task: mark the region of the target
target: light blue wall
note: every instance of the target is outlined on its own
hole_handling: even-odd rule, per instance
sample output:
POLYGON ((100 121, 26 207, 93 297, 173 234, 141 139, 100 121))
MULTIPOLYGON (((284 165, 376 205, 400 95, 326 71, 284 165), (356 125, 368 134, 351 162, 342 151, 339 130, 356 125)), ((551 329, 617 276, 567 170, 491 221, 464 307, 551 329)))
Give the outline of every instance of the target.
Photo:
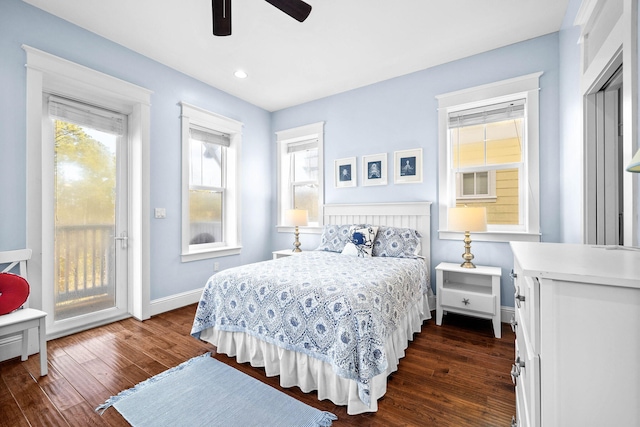
MULTIPOLYGON (((544 73, 540 80, 540 196, 542 241, 561 242, 562 236, 560 193, 557 180, 560 172, 559 116, 559 33, 549 35, 498 49, 291 108, 275 112, 272 119, 272 130, 276 131, 325 120, 325 203, 416 201, 432 201, 432 269, 442 261, 458 261, 463 250, 462 241, 440 240, 437 233, 438 215, 438 158, 437 95, 520 76, 540 71, 544 73), (394 185, 393 180, 385 187, 362 187, 359 179, 359 187, 335 189, 333 183, 333 161, 339 158, 356 156, 359 163, 363 155, 385 152, 389 154, 389 165, 394 151, 413 148, 423 148, 424 179, 422 184, 394 185)), ((473 242, 472 247, 478 264, 500 266, 502 270, 502 305, 513 306, 513 286, 508 274, 512 267, 512 254, 507 243, 473 242)), ((291 235, 274 231, 273 240, 279 248, 291 246, 291 235)), ((319 236, 302 235, 302 249, 311 249, 318 244, 319 236)))
POLYGON ((561 148, 560 155, 561 166, 559 183, 561 194, 560 201, 562 208, 561 224, 562 228, 560 241, 567 243, 582 243, 582 190, 579 184, 582 176, 582 157, 577 154, 582 152, 582 105, 580 89, 580 47, 578 43, 580 35, 580 27, 572 26, 582 0, 570 0, 559 36, 559 70, 560 74, 559 119, 560 141, 561 148))
POLYGON ((26 241, 26 217, 25 172, 26 158, 25 137, 26 57, 21 45, 25 44, 153 91, 151 111, 151 207, 166 207, 167 219, 153 219, 152 211, 147 213, 151 218, 151 300, 157 299, 201 288, 213 271, 213 260, 180 263, 181 229, 180 211, 181 201, 180 100, 244 123, 242 155, 243 206, 242 229, 245 244, 241 255, 217 259, 224 268, 265 259, 270 256, 269 228, 272 221, 268 213, 272 207, 271 186, 269 180, 256 180, 251 177, 271 175, 270 113, 93 34, 18 0, 3 0, 0 4, 0 153, 2 153, 0 171, 0 250, 23 249, 26 241))
MULTIPOLYGON (((442 261, 457 261, 462 251, 462 242, 438 240, 437 95, 535 72, 542 71, 540 101, 541 228, 543 241, 578 241, 580 234, 580 200, 573 197, 574 170, 579 166, 569 155, 579 140, 579 47, 575 44, 577 31, 570 25, 580 0, 572 0, 565 25, 559 32, 280 111, 271 114, 17 0, 3 0, 0 4, 0 150, 3 164, 0 170, 0 250, 17 249, 25 246, 26 223, 25 168, 25 55, 20 46, 26 44, 152 90, 151 131, 151 207, 167 207, 167 220, 151 219, 151 299, 157 299, 200 288, 213 270, 213 261, 180 263, 180 152, 179 101, 185 101, 244 123, 243 152, 243 247, 242 255, 217 260, 225 268, 268 258, 271 250, 291 247, 292 235, 275 231, 276 194, 275 159, 275 131, 325 120, 325 202, 330 203, 359 202, 432 201, 432 268, 442 261), (362 187, 360 180, 357 188, 335 189, 333 185, 333 161, 338 158, 356 156, 359 170, 362 155, 386 152, 391 166, 393 151, 421 147, 424 154, 424 180, 422 184, 394 185, 392 181, 385 187, 362 187), (270 176, 272 180, 255 180, 255 176, 270 176), (569 184, 557 185, 560 176, 569 184)), ((508 244, 473 242, 477 263, 500 266, 503 270, 502 305, 512 305, 513 286, 507 275, 513 266, 508 244)), ((311 249, 318 245, 319 236, 302 234, 303 249, 311 249)))

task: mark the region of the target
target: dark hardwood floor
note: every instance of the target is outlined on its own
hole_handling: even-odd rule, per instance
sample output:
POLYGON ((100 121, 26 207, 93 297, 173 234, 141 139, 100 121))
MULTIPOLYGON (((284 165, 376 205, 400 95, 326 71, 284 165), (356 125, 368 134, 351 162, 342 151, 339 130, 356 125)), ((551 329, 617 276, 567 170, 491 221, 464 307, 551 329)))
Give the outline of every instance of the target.
MULTIPOLYGON (((109 397, 194 356, 215 351, 214 347, 188 336, 196 305, 192 305, 153 317, 144 323, 129 319, 49 342, 49 376, 39 378, 38 355, 31 356, 27 362, 20 362, 19 358, 0 363, 0 426, 129 426, 114 408, 110 408, 101 416, 93 410, 109 397)), ((514 359, 514 335, 507 324, 502 325, 503 339, 494 339, 490 321, 448 314, 441 326, 436 326, 433 319, 426 321, 401 361, 398 371, 390 376, 386 394, 379 402, 379 409, 377 413, 349 416, 344 408, 327 401, 318 401, 315 393, 304 394, 297 388, 281 389, 286 393, 314 407, 335 413, 339 418, 332 426, 508 426, 515 411, 515 395, 510 376, 510 369, 514 359)), ((280 390, 277 378, 267 378, 262 369, 239 363, 224 355, 214 355, 217 359, 280 390)), ((215 419, 208 425, 215 426, 215 419)))

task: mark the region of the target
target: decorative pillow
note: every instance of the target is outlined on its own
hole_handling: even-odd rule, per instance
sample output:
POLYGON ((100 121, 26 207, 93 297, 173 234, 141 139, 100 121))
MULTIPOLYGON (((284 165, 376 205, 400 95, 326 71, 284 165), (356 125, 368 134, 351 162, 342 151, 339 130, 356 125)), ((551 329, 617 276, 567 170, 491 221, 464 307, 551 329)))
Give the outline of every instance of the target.
POLYGON ((22 306, 27 300, 30 291, 28 282, 22 277, 18 275, 10 273, 0 273, 0 315, 8 314, 22 306))
POLYGON ((348 225, 325 225, 321 237, 321 242, 319 246, 316 250, 335 252, 342 252, 346 244, 350 239, 350 230, 353 226, 360 228, 364 225, 358 225, 350 224, 348 225))
POLYGON ((421 248, 420 238, 422 237, 420 233, 414 229, 380 226, 372 252, 372 256, 391 257, 402 257, 413 258, 419 255, 421 248))
POLYGON ((350 231, 350 238, 342 252, 342 254, 362 257, 371 257, 372 255, 373 244, 379 227, 371 226, 360 228, 353 226, 350 231))

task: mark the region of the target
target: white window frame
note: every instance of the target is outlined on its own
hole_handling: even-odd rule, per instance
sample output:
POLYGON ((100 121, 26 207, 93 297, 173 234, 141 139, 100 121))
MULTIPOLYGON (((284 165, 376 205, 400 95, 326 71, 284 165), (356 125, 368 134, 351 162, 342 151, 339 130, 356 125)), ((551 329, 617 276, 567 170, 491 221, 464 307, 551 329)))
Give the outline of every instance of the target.
MULTIPOLYGON (((33 250, 32 262, 28 263, 28 272, 32 288, 32 306, 38 308, 51 305, 50 296, 42 294, 42 282, 53 281, 54 270, 53 243, 53 205, 46 188, 50 181, 42 177, 53 176, 52 164, 43 149, 44 144, 42 123, 44 114, 43 93, 59 94, 85 102, 96 102, 105 107, 122 112, 128 116, 129 209, 130 215, 128 222, 128 284, 129 288, 128 311, 138 320, 148 319, 150 315, 150 219, 148 213, 150 209, 150 100, 152 91, 25 45, 21 45, 27 56, 27 85, 26 89, 27 187, 27 246, 33 250)), ((48 316, 47 323, 52 322, 53 316, 48 316)))
POLYGON ((243 123, 239 122, 181 101, 182 157, 182 252, 181 256, 182 262, 187 262, 239 254, 241 250, 241 189, 240 185, 241 167, 240 161, 243 123), (226 148, 226 160, 223 169, 225 188, 223 199, 223 229, 224 243, 217 242, 209 244, 190 245, 190 228, 189 205, 190 182, 189 177, 190 166, 189 162, 190 132, 191 127, 199 127, 210 131, 229 135, 230 146, 226 148))
POLYGON ((526 145, 523 153, 524 165, 521 170, 521 199, 523 219, 523 229, 515 230, 508 226, 488 226, 487 232, 474 234, 474 241, 495 241, 499 242, 518 241, 540 241, 539 174, 539 78, 543 73, 539 72, 515 78, 437 96, 439 109, 439 239, 462 239, 463 233, 448 230, 448 208, 455 206, 457 182, 455 172, 451 167, 451 158, 448 120, 449 114, 453 112, 521 99, 525 99, 526 105, 525 113, 526 123, 526 145))
POLYGON ((491 202, 495 202, 497 198, 496 195, 496 170, 479 170, 477 171, 461 171, 456 174, 456 199, 458 203, 470 203, 491 202), (488 193, 475 193, 471 195, 467 195, 463 194, 463 175, 468 174, 474 174, 474 188, 477 188, 477 173, 487 173, 488 177, 488 193))
POLYGON ((284 225, 284 215, 286 210, 293 209, 292 202, 291 189, 293 185, 289 178, 288 168, 285 167, 288 163, 284 157, 288 155, 286 147, 290 144, 313 139, 317 140, 318 158, 318 208, 319 222, 318 226, 312 226, 300 227, 300 233, 321 233, 323 224, 324 187, 323 134, 324 130, 324 122, 316 123, 276 132, 277 154, 277 203, 278 207, 277 214, 277 222, 276 227, 278 232, 292 233, 295 227, 284 225))

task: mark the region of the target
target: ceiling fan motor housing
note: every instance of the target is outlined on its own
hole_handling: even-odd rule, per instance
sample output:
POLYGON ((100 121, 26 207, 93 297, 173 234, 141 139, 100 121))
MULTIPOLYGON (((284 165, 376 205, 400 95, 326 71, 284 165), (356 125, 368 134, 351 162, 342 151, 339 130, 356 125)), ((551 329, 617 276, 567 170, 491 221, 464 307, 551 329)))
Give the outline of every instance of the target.
MULTIPOLYGON (((213 34, 217 36, 226 36, 231 35, 231 0, 212 0, 213 34)), ((298 21, 303 22, 310 14, 312 6, 300 0, 265 0, 269 3, 298 21)))

